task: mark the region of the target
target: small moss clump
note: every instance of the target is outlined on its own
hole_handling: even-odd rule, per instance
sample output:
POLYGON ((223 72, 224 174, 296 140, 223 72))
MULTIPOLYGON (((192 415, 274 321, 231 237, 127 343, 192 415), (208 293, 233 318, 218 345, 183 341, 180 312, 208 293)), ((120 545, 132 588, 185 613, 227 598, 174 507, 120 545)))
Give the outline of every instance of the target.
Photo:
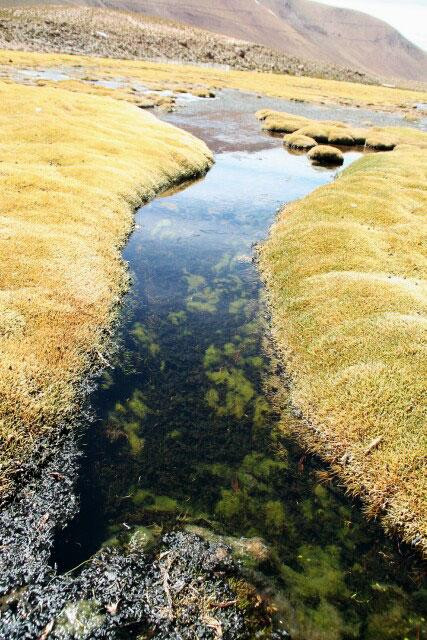
POLYGON ((223 369, 206 373, 208 377, 216 386, 224 389, 225 397, 216 407, 216 413, 220 416, 233 416, 238 419, 242 418, 245 412, 247 406, 253 397, 255 392, 252 384, 249 379, 245 376, 242 370, 235 368, 223 369))
POLYGON ((222 358, 222 351, 213 345, 210 345, 206 350, 203 362, 205 368, 208 369, 214 367, 221 362, 222 358))
POLYGON ((215 98, 215 93, 213 90, 205 88, 197 88, 192 90, 191 89, 191 94, 197 97, 204 98, 215 98))
POLYGON ((324 165, 342 165, 344 161, 344 157, 342 152, 337 148, 327 145, 318 145, 310 150, 308 154, 309 159, 317 164, 324 165))
POLYGON ((312 148, 317 145, 317 141, 307 135, 303 135, 298 131, 294 133, 284 136, 284 144, 291 149, 302 150, 308 150, 312 148))
POLYGON ((174 312, 170 312, 168 315, 168 319, 171 324, 175 326, 179 326, 185 323, 187 316, 186 312, 182 310, 183 311, 174 312))
POLYGON ((308 119, 304 117, 284 113, 271 110, 261 110, 256 113, 256 117, 262 122, 262 129, 273 132, 288 133, 292 133, 309 123, 308 119))
POLYGON ((206 280, 203 276, 196 274, 186 274, 184 277, 187 282, 187 285, 189 294, 186 300, 186 306, 188 311, 196 312, 213 313, 216 311, 222 292, 220 288, 215 289, 206 285, 206 280))
POLYGON ((94 600, 81 600, 79 601, 67 604, 55 622, 53 633, 52 637, 57 638, 68 637, 72 637, 78 640, 84 640, 90 637, 92 633, 95 633, 97 629, 103 625, 105 619, 105 615, 100 604, 94 600))
POLYGON ((108 424, 107 431, 113 439, 121 433, 126 435, 132 455, 138 457, 142 452, 144 447, 145 441, 142 435, 142 427, 143 423, 147 417, 152 411, 145 401, 145 397, 139 389, 135 389, 131 397, 127 400, 125 404, 120 403, 116 403, 114 410, 108 414, 108 424))

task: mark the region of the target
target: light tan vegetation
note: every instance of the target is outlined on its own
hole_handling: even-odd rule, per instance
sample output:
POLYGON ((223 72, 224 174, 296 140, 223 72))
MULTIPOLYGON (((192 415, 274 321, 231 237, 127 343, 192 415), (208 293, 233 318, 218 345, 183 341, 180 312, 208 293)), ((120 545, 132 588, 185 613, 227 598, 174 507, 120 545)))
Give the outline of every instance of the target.
POLYGON ((312 138, 297 132, 290 134, 284 136, 284 144, 291 149, 302 150, 308 150, 317 145, 317 142, 312 138))
POLYGON ((83 73, 89 77, 102 78, 126 78, 129 82, 137 80, 151 86, 157 85, 170 88, 177 86, 188 85, 212 89, 231 88, 249 91, 268 96, 320 103, 368 106, 373 109, 378 109, 407 112, 417 103, 427 102, 427 93, 422 91, 414 91, 353 83, 277 74, 236 71, 224 71, 212 68, 151 63, 132 60, 123 60, 41 53, 0 50, 0 62, 2 74, 9 75, 16 69, 30 68, 35 69, 67 68, 74 73, 83 73))
POLYGON ((26 460, 37 443, 78 414, 82 380, 92 367, 104 366, 108 331, 121 292, 127 284, 126 270, 120 256, 120 249, 131 228, 134 209, 171 184, 204 173, 212 163, 212 155, 205 145, 189 134, 167 124, 123 101, 45 87, 29 87, 0 83, 2 145, 1 149, 0 298, 0 427, 1 445, 0 495, 12 489, 14 473, 26 460))
POLYGON ((344 161, 344 156, 340 149, 327 145, 316 145, 315 147, 311 148, 307 155, 308 155, 308 158, 317 164, 324 165, 342 165, 344 161))
POLYGON ((201 88, 197 89, 193 89, 191 92, 193 96, 204 98, 214 98, 215 96, 215 92, 211 90, 204 88, 201 88))
POLYGON ((161 103, 162 96, 153 96, 151 93, 150 97, 137 95, 129 88, 122 89, 105 87, 98 84, 92 84, 88 81, 76 80, 64 80, 56 81, 40 79, 35 83, 39 86, 46 86, 74 92, 83 93, 113 98, 117 100, 124 100, 142 108, 154 107, 161 103))
POLYGON ((369 516, 380 516, 387 530, 399 532, 405 539, 427 554, 427 428, 426 424, 427 336, 427 229, 425 217, 427 202, 427 133, 390 131, 396 139, 407 136, 411 144, 400 144, 393 152, 368 154, 343 172, 333 183, 284 208, 272 228, 268 239, 259 251, 260 267, 266 282, 275 341, 291 379, 291 401, 302 413, 303 419, 296 421, 294 427, 308 447, 322 455, 351 492, 364 498, 369 516))
MULTIPOLYGON (((176 102, 176 95, 163 95, 154 91, 159 91, 158 86, 154 85, 153 92, 141 92, 130 85, 123 88, 112 88, 103 86, 99 84, 93 84, 93 80, 58 80, 58 81, 39 79, 36 83, 37 86, 47 86, 69 91, 113 98, 117 100, 123 100, 134 104, 140 108, 145 109, 158 107, 161 111, 172 111, 176 102)), ((192 93, 196 91, 191 86, 174 88, 175 94, 181 92, 192 93)), ((204 89, 201 91, 205 94, 212 93, 208 90, 204 89)), ((208 95, 203 95, 199 97, 212 97, 208 95)))
MULTIPOLYGON (((388 151, 400 144, 413 144, 427 147, 427 143, 418 131, 404 127, 368 127, 364 128, 354 127, 341 122, 312 120, 284 112, 266 109, 261 109, 254 115, 260 120, 262 129, 274 133, 292 133, 296 136, 307 136, 322 144, 333 144, 343 146, 365 146, 370 149, 381 151, 388 151)), ((284 143, 288 144, 289 136, 284 135, 284 143)))

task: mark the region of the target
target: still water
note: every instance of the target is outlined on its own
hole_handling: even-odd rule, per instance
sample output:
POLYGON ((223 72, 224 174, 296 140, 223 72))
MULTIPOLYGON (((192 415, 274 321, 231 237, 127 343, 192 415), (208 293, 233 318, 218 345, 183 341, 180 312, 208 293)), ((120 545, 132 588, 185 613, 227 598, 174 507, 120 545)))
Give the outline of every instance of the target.
MULTIPOLYGON (((360 508, 324 481, 324 469, 319 461, 308 457, 281 431, 271 402, 270 363, 265 350, 260 278, 252 261, 255 243, 265 238, 279 205, 301 197, 333 179, 335 170, 312 167, 305 156, 287 154, 279 140, 276 147, 250 153, 232 152, 218 154, 215 165, 206 178, 175 193, 167 193, 138 211, 135 230, 123 254, 134 279, 123 316, 115 365, 105 373, 93 402, 98 420, 88 436, 82 491, 82 513, 78 524, 69 533, 67 568, 92 555, 103 543, 118 544, 137 526, 144 525, 156 530, 197 525, 202 533, 258 539, 262 558, 247 559, 247 569, 277 607, 276 626, 289 632, 295 640, 383 639, 412 640, 427 638, 425 622, 427 590, 423 589, 421 571, 379 528, 363 520, 360 508)), ((354 152, 345 155, 347 165, 360 155, 354 152)))

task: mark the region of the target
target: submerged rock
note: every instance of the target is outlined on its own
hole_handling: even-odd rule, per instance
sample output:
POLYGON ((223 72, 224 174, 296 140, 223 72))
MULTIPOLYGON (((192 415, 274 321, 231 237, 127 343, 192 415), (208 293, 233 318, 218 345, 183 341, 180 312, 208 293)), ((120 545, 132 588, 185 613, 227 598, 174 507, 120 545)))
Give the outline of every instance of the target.
POLYGON ((233 557, 238 561, 246 568, 255 568, 268 560, 270 556, 270 549, 262 538, 258 537, 249 538, 241 537, 223 536, 216 534, 208 529, 192 525, 186 526, 186 531, 193 533, 212 543, 227 545, 231 550, 233 557))
POLYGON ((128 545, 131 551, 146 551, 155 544, 156 538, 155 532, 153 530, 143 526, 138 526, 133 532, 130 538, 128 545))
POLYGON ((63 610, 55 622, 52 637, 60 639, 72 637, 78 640, 83 640, 91 636, 93 632, 104 624, 105 616, 102 612, 100 604, 94 600, 83 600, 68 604, 63 610))

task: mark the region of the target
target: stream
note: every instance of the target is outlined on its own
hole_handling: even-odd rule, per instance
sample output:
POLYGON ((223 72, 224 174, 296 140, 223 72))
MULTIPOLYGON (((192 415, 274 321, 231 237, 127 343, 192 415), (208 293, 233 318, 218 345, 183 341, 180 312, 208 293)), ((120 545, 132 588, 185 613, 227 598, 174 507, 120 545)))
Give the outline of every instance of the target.
MULTIPOLYGON (((57 542, 55 558, 64 573, 92 556, 102 545, 122 545, 136 529, 154 533, 185 528, 211 540, 217 536, 237 546, 241 537, 253 540, 255 552, 244 556, 243 562, 276 611, 275 627, 297 640, 345 640, 350 638, 404 640, 426 639, 427 592, 422 571, 409 551, 384 535, 377 524, 365 521, 359 504, 346 498, 341 490, 329 482, 324 464, 307 454, 280 427, 274 404, 274 366, 266 348, 266 315, 259 276, 253 262, 254 244, 265 238, 278 208, 333 180, 337 170, 311 166, 305 155, 287 153, 280 140, 258 132, 258 123, 210 101, 209 106, 192 106, 166 118, 201 135, 217 151, 216 164, 204 179, 164 194, 137 212, 136 226, 123 254, 134 280, 123 310, 115 358, 91 400, 97 420, 84 438, 85 458, 80 480, 81 513, 57 542)), ((345 167, 361 155, 355 150, 345 153, 345 167)), ((246 113, 253 117, 253 105, 248 103, 246 113)))

